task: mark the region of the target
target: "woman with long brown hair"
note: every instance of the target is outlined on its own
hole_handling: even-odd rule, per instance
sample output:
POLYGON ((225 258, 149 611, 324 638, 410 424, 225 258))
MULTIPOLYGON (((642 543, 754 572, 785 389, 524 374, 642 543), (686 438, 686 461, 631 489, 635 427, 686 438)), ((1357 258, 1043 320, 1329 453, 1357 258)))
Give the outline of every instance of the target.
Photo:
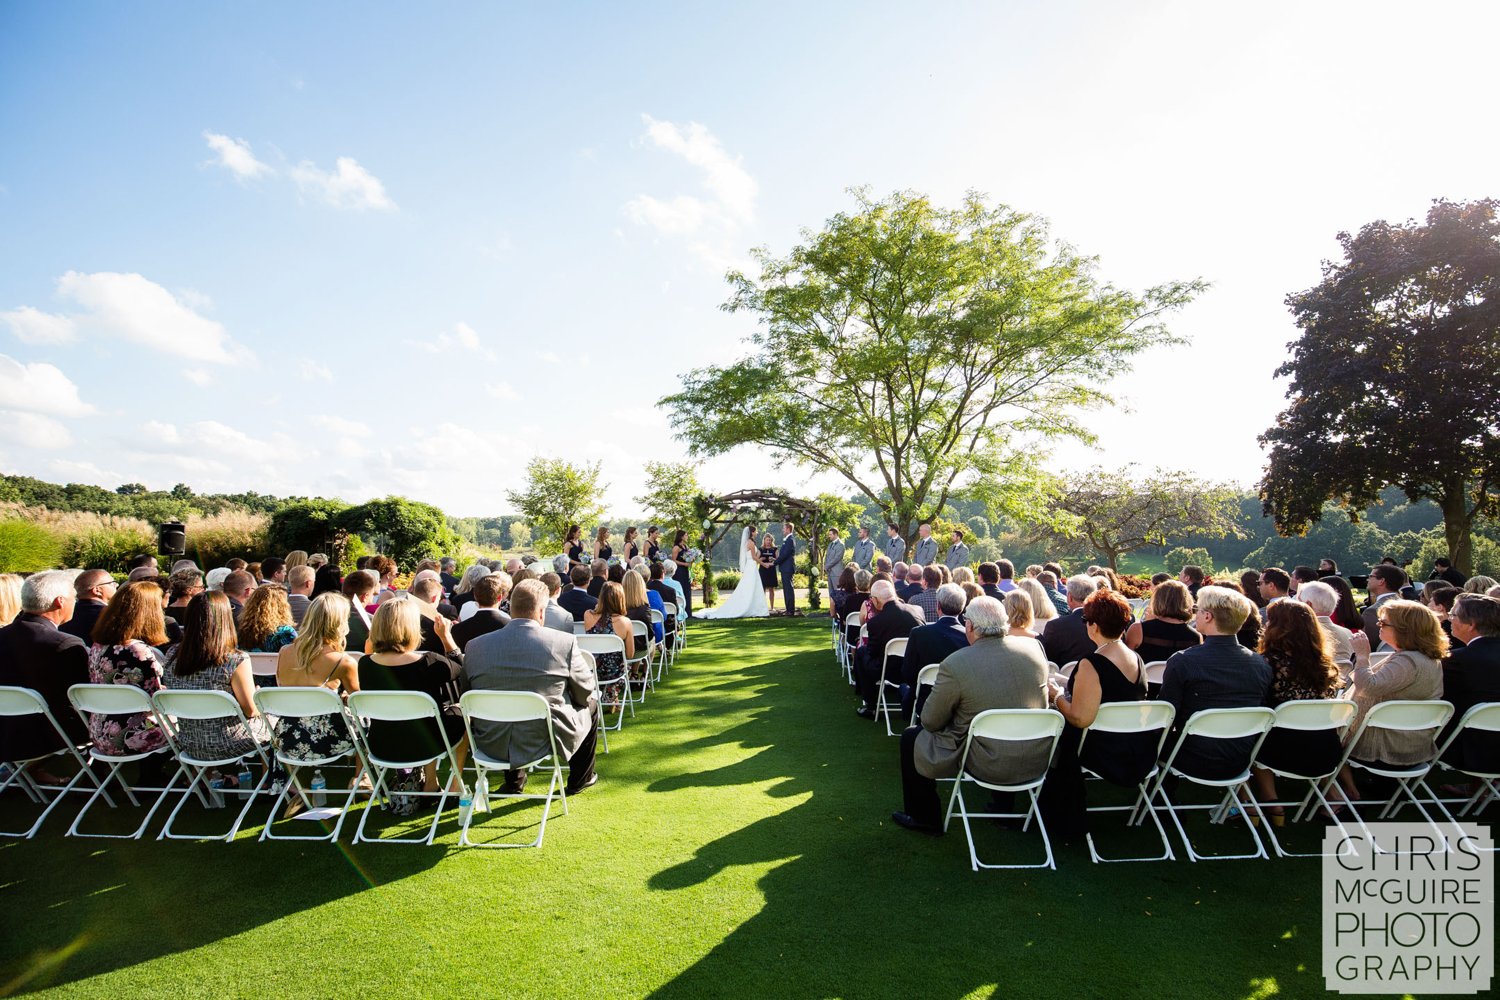
POLYGON ((607 562, 612 558, 613 552, 610 542, 610 530, 608 524, 602 524, 598 527, 593 546, 593 557, 607 562))
MULTIPOLYGON (((1285 599, 1266 606, 1266 622, 1257 649, 1274 671, 1268 695, 1268 706, 1274 708, 1288 701, 1336 698, 1341 681, 1326 635, 1309 605, 1285 599)), ((1329 773, 1338 761, 1343 746, 1332 730, 1300 731, 1275 728, 1267 736, 1257 756, 1257 763, 1295 773, 1329 773)), ((1264 803, 1276 799, 1275 776, 1263 767, 1253 769, 1257 792, 1264 803)), ((1274 824, 1281 825, 1283 812, 1279 805, 1264 807, 1274 824)))
POLYGON ((577 524, 569 524, 564 541, 564 551, 568 560, 569 568, 580 565, 587 565, 584 558, 584 550, 582 540, 582 527, 577 524))
POLYGON ((223 691, 232 694, 250 725, 249 730, 238 722, 225 719, 180 719, 178 733, 186 749, 194 756, 220 758, 241 756, 253 752, 257 744, 269 743, 269 731, 252 700, 255 686, 249 657, 240 650, 229 598, 221 592, 205 592, 192 599, 186 612, 183 639, 169 651, 163 677, 164 687, 173 690, 223 691))
MULTIPOLYGON (((634 635, 627 613, 624 588, 620 583, 604 583, 595 608, 584 612, 585 633, 590 634, 617 635, 624 643, 624 656, 618 653, 605 653, 595 654, 596 675, 600 682, 610 682, 618 679, 624 672, 624 660, 635 656, 634 635)), ((619 708, 619 701, 604 701, 605 707, 613 710, 619 708)))
POLYGON ((639 529, 635 526, 631 526, 626 529, 622 544, 622 561, 628 565, 630 561, 640 554, 640 549, 637 539, 639 529))
MULTIPOLYGON (((102 684, 128 684, 139 688, 149 695, 161 689, 162 671, 157 647, 167 643, 162 589, 155 583, 143 581, 129 584, 117 590, 94 626, 88 659, 90 682, 102 684)), ((142 712, 126 716, 91 714, 89 721, 89 733, 94 744, 103 754, 122 755, 148 752, 166 746, 166 739, 151 713, 142 712)))
POLYGON ((286 590, 277 585, 264 585, 256 588, 247 599, 237 621, 236 629, 239 639, 239 648, 248 652, 277 652, 295 640, 297 633, 286 590))

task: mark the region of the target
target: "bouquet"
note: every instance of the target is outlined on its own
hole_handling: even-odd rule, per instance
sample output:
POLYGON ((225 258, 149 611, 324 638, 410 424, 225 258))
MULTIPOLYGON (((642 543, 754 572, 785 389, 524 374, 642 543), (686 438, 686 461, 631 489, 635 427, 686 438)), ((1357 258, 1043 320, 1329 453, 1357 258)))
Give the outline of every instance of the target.
POLYGON ((683 552, 683 559, 686 563, 691 564, 695 563, 701 560, 702 554, 700 550, 696 548, 689 548, 683 552))

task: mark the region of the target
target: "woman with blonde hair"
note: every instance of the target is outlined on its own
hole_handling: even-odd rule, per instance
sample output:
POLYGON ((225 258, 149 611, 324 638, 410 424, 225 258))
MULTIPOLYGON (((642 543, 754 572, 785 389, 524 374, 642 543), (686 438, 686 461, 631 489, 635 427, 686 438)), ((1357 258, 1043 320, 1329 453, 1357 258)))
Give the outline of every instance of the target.
POLYGON ((593 555, 595 559, 603 560, 607 563, 611 559, 613 552, 610 543, 610 530, 607 524, 602 524, 598 527, 593 547, 593 555))
POLYGON ((20 612, 21 608, 20 603, 22 580, 19 575, 11 573, 0 574, 0 627, 11 624, 20 612))
MULTIPOLYGON (((341 594, 325 593, 314 599, 309 606, 295 641, 281 649, 278 655, 276 677, 279 687, 325 687, 346 696, 359 690, 357 661, 345 651, 352 604, 341 594)), ((351 734, 342 721, 331 716, 316 716, 308 718, 282 717, 276 721, 276 733, 286 756, 307 759, 325 758, 347 753, 352 747, 351 734)))
POLYGON ((1129 648, 1139 651, 1145 663, 1164 662, 1177 652, 1200 645, 1201 637, 1190 625, 1194 616, 1194 599, 1187 585, 1178 580, 1169 579, 1155 586, 1151 593, 1150 602, 1142 620, 1131 624, 1124 635, 1124 642, 1129 648))
POLYGON ((629 570, 624 574, 622 582, 628 618, 645 623, 649 634, 654 635, 657 644, 663 641, 662 626, 654 623, 650 613, 653 609, 665 615, 665 607, 663 599, 654 591, 647 588, 644 575, 638 570, 629 570))
POLYGON ((1018 587, 1005 595, 1001 602, 1009 618, 1009 636, 1020 638, 1027 638, 1039 641, 1037 634, 1032 628, 1034 613, 1031 599, 1027 593, 1018 587))
POLYGON ((304 550, 298 549, 288 553, 285 560, 285 568, 289 573, 291 569, 297 566, 308 564, 308 553, 304 550))
POLYGON ((1033 615, 1033 623, 1030 627, 1039 634, 1045 627, 1046 623, 1057 616, 1057 611, 1040 583, 1029 575, 1016 581, 1017 590, 1024 593, 1030 598, 1033 615))
POLYGON ((278 652, 297 638, 297 630, 290 607, 286 590, 279 586, 261 586, 252 591, 238 617, 237 626, 239 648, 247 652, 278 652))
POLYGON ((476 583, 492 571, 482 562, 477 561, 466 570, 458 585, 454 589, 451 602, 455 609, 461 613, 465 605, 473 601, 473 588, 476 583))
POLYGON ((966 583, 975 583, 975 578, 972 569, 966 566, 961 566, 952 570, 951 575, 951 582, 961 586, 966 583))

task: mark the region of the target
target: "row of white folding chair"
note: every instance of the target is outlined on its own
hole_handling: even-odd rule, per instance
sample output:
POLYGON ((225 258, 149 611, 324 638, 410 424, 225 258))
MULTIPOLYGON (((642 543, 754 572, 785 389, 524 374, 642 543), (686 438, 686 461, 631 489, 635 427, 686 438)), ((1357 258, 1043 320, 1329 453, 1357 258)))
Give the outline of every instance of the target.
POLYGON ((875 710, 877 719, 883 718, 887 736, 897 736, 901 734, 892 727, 892 718, 898 716, 901 708, 900 682, 890 680, 887 672, 891 658, 904 657, 909 641, 907 637, 889 639, 882 659, 881 672, 877 685, 877 700, 875 710), (888 692, 894 696, 894 702, 888 699, 888 692))
MULTIPOLYGON (((40 814, 26 830, 0 831, 0 837, 32 838, 67 794, 75 792, 94 793, 100 789, 100 781, 89 768, 80 751, 51 712, 46 700, 34 689, 16 686, 0 686, 0 718, 13 725, 25 718, 41 718, 56 736, 58 749, 37 756, 1 761, 8 771, 0 782, 0 794, 12 787, 20 788, 31 801, 42 807, 40 814), (57 787, 38 784, 28 772, 32 764, 54 758, 70 758, 77 768, 76 774, 65 786, 57 787), (86 778, 92 787, 80 787, 86 778)), ((105 800, 113 808, 114 800, 104 791, 105 800)))
POLYGON ((1038 794, 1046 778, 1061 733, 1066 723, 1064 717, 1054 709, 991 709, 979 713, 971 720, 943 823, 945 832, 956 810, 964 828, 972 870, 1006 868, 1056 868, 1049 837, 1039 810, 1038 794), (1046 860, 1036 865, 991 864, 979 861, 970 819, 997 819, 1023 818, 1023 832, 1035 821, 1042 838, 1046 860), (987 781, 967 772, 967 764, 975 739, 993 743, 1033 743, 1040 740, 1047 740, 1046 756, 1035 774, 1021 774, 1006 782, 987 781), (964 798, 963 791, 965 784, 974 784, 993 793, 1026 794, 1030 803, 1024 812, 970 812, 964 798))

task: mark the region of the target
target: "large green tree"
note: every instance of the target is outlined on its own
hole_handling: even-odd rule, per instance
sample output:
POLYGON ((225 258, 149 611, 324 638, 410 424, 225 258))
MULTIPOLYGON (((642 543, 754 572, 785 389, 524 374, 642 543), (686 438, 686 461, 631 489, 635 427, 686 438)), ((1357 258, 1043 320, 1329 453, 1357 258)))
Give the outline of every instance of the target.
POLYGON ((393 557, 402 568, 409 568, 419 560, 457 554, 462 540, 449 525, 445 514, 433 505, 396 496, 371 501, 344 511, 339 517, 339 525, 358 534, 365 541, 374 541, 380 550, 393 557))
POLYGON ((1232 487, 1201 480, 1187 472, 1160 469, 1141 477, 1134 476, 1130 467, 1114 470, 1096 468, 1067 476, 1057 504, 1068 515, 1063 528, 1072 540, 1087 543, 1088 550, 1105 558, 1111 568, 1117 568, 1120 556, 1144 548, 1162 546, 1190 532, 1199 537, 1221 537, 1237 534, 1238 492, 1232 487))
POLYGON ((1286 300, 1302 332, 1276 375, 1290 378, 1287 407, 1260 439, 1270 452, 1260 491, 1264 506, 1283 533, 1303 534, 1331 500, 1355 519, 1376 502, 1383 487, 1396 486, 1411 499, 1429 498, 1441 506, 1449 558, 1467 573, 1472 567, 1472 533, 1475 520, 1497 510, 1500 500, 1500 237, 1499 202, 1489 199, 1468 203, 1434 202, 1423 222, 1372 222, 1353 235, 1339 233, 1344 260, 1324 263, 1322 282, 1286 300))
POLYGON ((668 538, 677 529, 693 529, 696 521, 695 512, 696 501, 704 493, 696 477, 695 464, 646 461, 644 465, 647 484, 646 494, 633 498, 663 529, 668 538))
POLYGON ((859 190, 857 210, 836 215, 783 258, 757 249, 758 275, 731 273, 727 310, 755 315, 761 323, 741 361, 690 371, 680 392, 665 398, 674 429, 695 455, 716 455, 747 444, 765 447, 775 461, 837 472, 908 535, 919 521, 940 512, 957 490, 983 486, 987 505, 1034 518, 1045 508, 1031 487, 1042 482, 1029 458, 1037 438, 1091 438, 1080 412, 1112 402, 1104 386, 1144 349, 1173 341, 1160 317, 1191 299, 1199 283, 1170 283, 1135 295, 1098 279, 1094 260, 1050 239, 1045 221, 971 195, 956 209, 939 208, 920 195, 902 192, 877 202, 859 190))
POLYGON ((564 460, 538 456, 528 463, 526 484, 520 491, 507 491, 507 499, 514 504, 531 527, 533 544, 540 549, 555 549, 559 547, 570 524, 577 523, 587 528, 603 517, 604 509, 598 500, 605 486, 600 483, 601 467, 599 463, 575 465, 564 460))

